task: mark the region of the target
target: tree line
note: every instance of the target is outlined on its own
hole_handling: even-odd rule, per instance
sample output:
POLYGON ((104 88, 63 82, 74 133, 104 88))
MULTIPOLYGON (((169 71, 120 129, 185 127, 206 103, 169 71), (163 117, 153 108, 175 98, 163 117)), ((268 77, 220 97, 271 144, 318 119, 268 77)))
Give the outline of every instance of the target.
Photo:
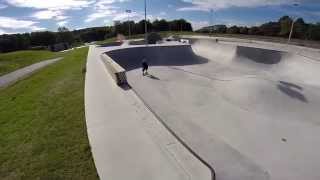
POLYGON ((313 24, 311 23, 306 23, 302 18, 298 18, 294 20, 293 19, 288 16, 283 16, 276 22, 271 22, 265 23, 259 26, 245 27, 247 26, 234 26, 228 27, 224 25, 216 25, 202 28, 196 31, 202 33, 223 33, 234 34, 257 35, 267 36, 284 37, 288 37, 290 33, 293 20, 294 22, 294 25, 292 37, 297 39, 310 40, 320 40, 320 23, 313 24))
MULTIPOLYGON (((8 34, 0 35, 0 52, 7 52, 21 50, 31 49, 35 50, 42 49, 47 49, 48 46, 55 44, 62 43, 66 43, 70 45, 74 45, 89 42, 102 40, 113 37, 120 33, 120 34, 129 35, 129 26, 130 24, 131 33, 132 35, 139 34, 143 34, 145 30, 145 21, 143 20, 139 22, 130 21, 118 23, 114 26, 100 27, 96 27, 77 30, 70 31, 65 27, 60 27, 57 32, 44 31, 42 32, 35 32, 19 34, 8 34)), ((148 32, 171 31, 192 31, 192 27, 190 23, 183 19, 170 21, 162 20, 156 20, 152 22, 147 21, 148 32)))

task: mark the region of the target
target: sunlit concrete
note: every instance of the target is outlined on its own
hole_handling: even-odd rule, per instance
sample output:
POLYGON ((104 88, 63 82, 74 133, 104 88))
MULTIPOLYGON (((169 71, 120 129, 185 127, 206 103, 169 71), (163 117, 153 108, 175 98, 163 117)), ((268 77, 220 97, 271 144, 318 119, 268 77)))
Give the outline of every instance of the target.
POLYGON ((133 180, 162 180, 166 179, 171 180, 211 180, 214 176, 214 171, 200 161, 167 130, 155 116, 136 95, 130 87, 118 87, 111 77, 100 58, 100 56, 103 52, 113 47, 99 48, 94 46, 90 46, 87 62, 87 68, 85 86, 85 108, 87 129, 90 145, 97 171, 101 180, 124 180, 128 179, 133 180))
POLYGON ((223 42, 215 43, 213 40, 192 40, 192 46, 150 47, 130 48, 110 51, 106 49, 108 55, 126 69, 129 83, 142 100, 197 153, 203 158, 215 169, 217 180, 254 180, 261 179, 284 180, 298 180, 302 179, 315 180, 320 179, 320 173, 316 170, 320 169, 320 157, 318 153, 320 149, 320 120, 319 116, 320 98, 320 63, 317 59, 320 55, 317 50, 307 48, 303 51, 294 51, 295 47, 289 46, 284 50, 277 45, 240 42, 223 42), (143 76, 140 67, 141 61, 145 56, 151 66, 148 76, 143 76))

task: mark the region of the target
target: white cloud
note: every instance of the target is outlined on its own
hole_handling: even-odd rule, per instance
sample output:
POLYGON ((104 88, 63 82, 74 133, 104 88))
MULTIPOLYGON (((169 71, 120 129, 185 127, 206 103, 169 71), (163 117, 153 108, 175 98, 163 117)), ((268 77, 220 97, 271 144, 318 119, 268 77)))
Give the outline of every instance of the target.
MULTIPOLYGON (((88 16, 85 20, 86 23, 94 21, 100 19, 108 17, 110 18, 122 20, 123 19, 123 15, 124 13, 118 11, 119 7, 113 5, 114 3, 119 2, 126 2, 131 0, 99 0, 94 4, 94 8, 95 12, 94 12, 88 16)), ((131 14, 133 14, 132 12, 131 14)), ((126 16, 128 16, 127 14, 126 16)))
MULTIPOLYGON (((8 6, 4 4, 0 4, 0 9, 8 8, 6 7, 8 6)), ((1 32, 0 31, 0 33, 1 33, 1 32)))
POLYGON ((0 28, 17 29, 30 28, 36 24, 38 23, 38 22, 26 20, 19 20, 14 18, 8 17, 6 17, 0 16, 0 28))
POLYGON ((32 18, 33 16, 34 18, 43 20, 44 19, 50 19, 63 20, 68 18, 68 16, 65 16, 63 12, 60 10, 41 10, 43 11, 34 12, 36 13, 32 14, 32 18))
POLYGON ((43 31, 47 29, 47 28, 44 27, 32 26, 30 27, 31 31, 43 31))
POLYGON ((128 16, 130 20, 136 21, 144 18, 144 14, 136 12, 131 12, 133 13, 120 13, 118 14, 113 17, 113 21, 119 21, 128 20, 128 16))
POLYGON ((6 0, 7 3, 13 6, 20 7, 26 7, 40 9, 62 10, 71 9, 77 9, 87 7, 91 4, 95 2, 94 0, 6 0))
POLYGON ((69 22, 67 21, 59 21, 58 23, 57 21, 57 25, 60 27, 64 26, 69 22))
POLYGON ((33 21, 16 19, 16 18, 0 16, 0 34, 5 34, 3 33, 10 34, 17 33, 25 31, 41 31, 47 29, 42 27, 37 26, 38 22, 33 21))
POLYGON ((104 18, 109 16, 110 18, 113 15, 115 15, 117 11, 113 9, 108 9, 110 10, 99 11, 91 14, 86 18, 85 22, 90 22, 94 21, 98 19, 104 18))
POLYGON ((286 5, 292 3, 301 2, 305 0, 255 0, 181 0, 184 2, 190 3, 191 5, 192 6, 183 7, 176 10, 181 11, 209 11, 212 9, 216 10, 229 8, 232 7, 255 7, 273 5, 286 5))
POLYGON ((20 33, 22 32, 14 31, 9 31, 2 29, 0 29, 0 35, 7 34, 15 34, 20 33))
POLYGON ((4 34, 8 34, 7 33, 5 30, 1 29, 0 30, 0 35, 4 34))

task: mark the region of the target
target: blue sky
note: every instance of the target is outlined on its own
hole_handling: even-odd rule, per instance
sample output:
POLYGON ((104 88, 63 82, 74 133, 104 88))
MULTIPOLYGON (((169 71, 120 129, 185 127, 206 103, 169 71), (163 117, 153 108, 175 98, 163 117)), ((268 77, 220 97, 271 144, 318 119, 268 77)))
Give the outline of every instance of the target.
MULTIPOLYGON (((0 0, 0 34, 9 33, 16 33, 47 30, 54 31, 60 26, 65 26, 71 29, 77 29, 95 26, 111 25, 115 20, 126 21, 128 17, 132 20, 138 21, 144 18, 144 0, 0 0), (129 14, 125 13, 126 8, 133 11, 129 14)), ((302 17, 308 22, 320 22, 320 0, 147 0, 148 8, 148 19, 152 20, 159 19, 169 19, 167 20, 182 18, 186 19, 191 22, 195 30, 196 29, 210 24, 243 25, 251 26, 270 21, 275 21, 283 15, 288 15, 294 17, 302 17), (297 7, 292 5, 296 3, 300 4, 297 7)))

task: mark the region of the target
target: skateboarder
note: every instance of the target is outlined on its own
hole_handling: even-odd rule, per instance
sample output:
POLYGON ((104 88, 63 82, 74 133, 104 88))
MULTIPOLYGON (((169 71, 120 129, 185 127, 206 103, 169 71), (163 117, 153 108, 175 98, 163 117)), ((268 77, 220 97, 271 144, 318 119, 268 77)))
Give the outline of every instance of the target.
POLYGON ((145 57, 142 61, 142 68, 143 76, 148 74, 148 64, 146 59, 145 57))

